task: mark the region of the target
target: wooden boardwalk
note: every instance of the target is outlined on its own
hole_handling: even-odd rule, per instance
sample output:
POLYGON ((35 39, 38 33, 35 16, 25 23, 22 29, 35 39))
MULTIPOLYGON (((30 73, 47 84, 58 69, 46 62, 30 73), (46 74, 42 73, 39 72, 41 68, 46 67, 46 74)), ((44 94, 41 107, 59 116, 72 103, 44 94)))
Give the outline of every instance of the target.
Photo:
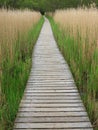
POLYGON ((88 117, 87 112, 86 112, 73 79, 72 75, 66 62, 59 51, 55 42, 49 21, 46 19, 37 42, 35 48, 33 55, 33 62, 32 67, 29 79, 25 90, 24 95, 20 104, 19 111, 16 118, 14 128, 14 130, 93 130, 93 129, 88 117))

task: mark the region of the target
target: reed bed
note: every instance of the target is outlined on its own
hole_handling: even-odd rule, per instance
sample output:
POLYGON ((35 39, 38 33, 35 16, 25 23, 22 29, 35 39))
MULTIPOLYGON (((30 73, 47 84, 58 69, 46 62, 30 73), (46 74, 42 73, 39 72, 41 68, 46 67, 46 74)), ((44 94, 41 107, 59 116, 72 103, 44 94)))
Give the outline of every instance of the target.
MULTIPOLYGON (((13 48, 14 44, 12 43, 14 43, 18 40, 17 39, 21 40, 23 38, 22 35, 26 35, 32 26, 35 25, 36 21, 37 23, 40 17, 40 14, 35 12, 27 11, 29 10, 21 11, 19 10, 15 11, 9 10, 9 11, 2 9, 0 11, 0 46, 2 46, 1 50, 0 51, 0 57, 1 59, 4 55, 3 51, 4 52, 2 49, 5 49, 4 46, 6 46, 9 48, 5 48, 10 50, 9 51, 9 56, 12 60, 13 58, 14 54, 13 56, 14 51, 13 48)), ((24 47, 24 42, 23 45, 24 47)))
POLYGON ((0 9, 0 130, 11 130, 13 125, 13 122, 15 118, 20 101, 29 75, 31 65, 31 61, 32 51, 34 44, 36 41, 42 25, 43 23, 43 17, 42 19, 40 13, 32 11, 26 10, 23 11, 19 10, 12 10, 0 9))
POLYGON ((90 118, 94 127, 98 128, 98 10, 94 8, 88 9, 82 9, 78 8, 80 9, 76 9, 60 10, 56 11, 53 17, 55 22, 54 24, 52 20, 52 25, 54 33, 55 36, 58 43, 58 45, 64 56, 70 66, 70 67, 75 78, 75 80, 82 98, 86 107, 90 118))

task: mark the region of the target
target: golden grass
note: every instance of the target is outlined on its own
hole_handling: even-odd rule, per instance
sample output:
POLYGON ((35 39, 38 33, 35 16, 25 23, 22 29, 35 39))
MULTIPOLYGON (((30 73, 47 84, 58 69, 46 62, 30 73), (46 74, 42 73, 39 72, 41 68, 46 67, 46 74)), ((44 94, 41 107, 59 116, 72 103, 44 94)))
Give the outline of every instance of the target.
MULTIPOLYGON (((0 44, 6 44, 6 47, 10 48, 9 55, 12 59, 13 55, 13 43, 19 38, 17 37, 22 37, 20 36, 28 32, 29 29, 30 31, 30 29, 40 18, 40 14, 36 12, 32 12, 28 10, 22 11, 19 10, 15 11, 10 10, 8 11, 4 9, 1 9, 0 12, 0 44)), ((2 50, 0 46, 0 57, 2 57, 2 50)))
MULTIPOLYGON (((14 57, 14 44, 17 40, 18 38, 21 39, 22 39, 22 36, 26 34, 35 23, 37 23, 40 18, 40 13, 36 12, 32 12, 28 10, 21 11, 19 10, 10 10, 8 11, 4 9, 0 9, 0 65, 1 65, 2 59, 3 61, 4 59, 6 54, 6 50, 7 52, 8 50, 7 55, 9 55, 10 59, 13 59, 14 57)), ((0 75, 2 74, 1 67, 1 66, 0 67, 0 75)))
MULTIPOLYGON (((32 12, 28 10, 21 11, 19 10, 10 10, 8 11, 4 9, 0 9, 0 80, 2 77, 2 63, 5 59, 7 54, 8 58, 9 56, 10 62, 13 62, 14 61, 14 57, 15 49, 14 51, 15 43, 20 39, 21 41, 21 46, 23 46, 25 45, 22 45, 22 43, 24 44, 25 43, 21 40, 25 40, 26 39, 22 37, 25 36, 31 28, 36 23, 39 21, 41 15, 39 14, 41 13, 36 12, 32 12)), ((0 96, 1 94, 1 79, 0 81, 0 96)))
POLYGON ((54 19, 58 24, 59 22, 60 26, 64 28, 66 32, 70 34, 69 35, 74 37, 76 40, 80 37, 82 41, 83 45, 84 48, 85 44, 87 44, 89 44, 91 49, 90 52, 90 56, 92 52, 92 50, 94 45, 97 45, 98 47, 98 10, 96 9, 84 9, 78 8, 80 9, 72 9, 56 11, 55 16, 54 14, 54 19), (85 39, 89 40, 88 41, 88 43, 87 42, 85 39))
POLYGON ((98 129, 98 107, 96 107, 98 103, 98 9, 94 8, 86 9, 88 8, 83 9, 79 8, 78 9, 58 10, 55 12, 53 17, 55 22, 58 23, 59 26, 61 31, 64 36, 63 37, 62 49, 65 56, 70 63, 71 68, 73 72, 80 92, 84 93, 84 104, 85 104, 89 114, 90 118, 92 121, 93 125, 97 127, 98 129), (69 44, 65 42, 69 40, 69 44), (66 56, 69 55, 69 57, 66 56), (65 41, 64 39, 65 37, 65 41))
POLYGON ((12 10, 0 9, 0 130, 10 129, 12 128, 16 113, 17 113, 18 106, 21 99, 29 73, 30 68, 31 64, 31 56, 32 50, 40 30, 42 25, 42 21, 41 16, 39 12, 33 12, 29 10, 12 10))

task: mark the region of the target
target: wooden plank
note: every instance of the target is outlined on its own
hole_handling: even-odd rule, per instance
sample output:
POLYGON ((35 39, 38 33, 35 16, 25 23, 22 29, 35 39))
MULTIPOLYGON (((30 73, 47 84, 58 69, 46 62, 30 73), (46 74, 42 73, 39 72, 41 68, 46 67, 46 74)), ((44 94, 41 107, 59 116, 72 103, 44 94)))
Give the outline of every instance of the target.
POLYGON ((72 85, 73 87, 73 83, 71 82, 57 82, 59 83, 55 82, 47 82, 49 83, 45 82, 34 82, 36 83, 32 82, 28 82, 28 84, 39 85, 47 85, 47 84, 52 86, 53 85, 60 85, 58 86, 67 85, 72 85))
POLYGON ((34 96, 79 96, 79 94, 77 93, 46 93, 42 92, 44 93, 26 93, 23 95, 34 96))
POLYGON ((59 87, 64 85, 64 86, 68 85, 69 86, 74 86, 74 83, 69 82, 59 83, 60 82, 56 83, 50 83, 52 82, 48 83, 41 83, 35 82, 37 83, 29 82, 28 81, 27 85, 31 84, 32 85, 41 85, 50 86, 48 85, 52 86, 56 85, 54 86, 59 86, 59 87))
POLYGON ((33 111, 38 112, 52 112, 50 111, 55 112, 82 112, 86 110, 82 107, 78 107, 77 108, 75 107, 74 107, 70 108, 72 107, 66 108, 27 108, 23 107, 25 108, 21 108, 20 107, 19 112, 23 111, 21 112, 35 112, 33 111))
MULTIPOLYGON (((47 71, 37 71, 30 73, 33 75, 44 75, 42 74, 47 75, 63 75, 61 74, 65 72, 64 71, 60 72, 56 71, 52 72, 54 71, 51 71, 47 73, 47 71)), ((69 74, 66 74, 66 76, 69 76, 69 74)), ((68 73, 66 70, 65 73, 68 73)), ((73 82, 73 79, 72 80, 73 82)))
POLYGON ((51 81, 49 80, 54 81, 75 81, 71 78, 73 77, 66 77, 68 76, 64 77, 52 77, 54 78, 50 77, 46 77, 46 78, 42 76, 41 77, 37 77, 36 75, 36 77, 32 76, 30 78, 29 76, 29 81, 31 78, 32 81, 36 81, 36 78, 38 80, 42 79, 46 81, 51 81))
POLYGON ((22 101, 20 102, 25 103, 82 103, 82 101, 80 100, 63 100, 65 99, 57 100, 53 100, 55 99, 52 100, 48 100, 50 99, 46 100, 42 99, 43 100, 39 99, 41 100, 36 99, 32 99, 26 100, 28 99, 22 99, 22 101))
POLYGON ((28 86, 29 87, 24 90, 27 91, 25 90, 30 91, 37 90, 35 91, 40 90, 58 90, 56 91, 61 90, 78 90, 74 87, 40 87, 28 86))
POLYGON ((56 94, 52 93, 34 93, 30 94, 28 93, 24 93, 24 97, 28 97, 26 96, 33 98, 31 97, 36 97, 34 98, 38 97, 42 98, 40 97, 53 98, 53 96, 55 100, 57 98, 58 99, 62 98, 65 99, 70 98, 68 99, 72 98, 70 99, 74 98, 73 99, 77 97, 77 98, 81 98, 80 97, 78 93, 61 93, 63 94, 59 93, 54 93, 56 94))
POLYGON ((48 93, 55 93, 53 92, 60 93, 70 93, 74 92, 72 93, 77 92, 79 91, 76 89, 72 89, 68 90, 64 89, 66 90, 59 90, 51 88, 53 89, 49 90, 46 90, 48 89, 44 90, 43 89, 41 90, 42 89, 38 90, 33 90, 29 89, 31 90, 26 89, 25 92, 33 93, 31 92, 35 93, 40 92, 42 92, 45 93, 43 92, 48 93))
POLYGON ((72 78, 72 76, 68 77, 69 76, 64 76, 63 78, 62 74, 60 77, 56 76, 51 77, 39 76, 30 76, 29 79, 34 80, 36 80, 36 78, 40 80, 40 79, 49 80, 47 81, 53 80, 51 81, 62 80, 60 81, 65 80, 63 81, 69 80, 73 80, 74 81, 72 78))
MULTIPOLYGON (((56 69, 52 68, 47 68, 49 69, 45 68, 47 69, 41 69, 43 68, 39 69, 35 68, 35 70, 32 70, 31 73, 37 73, 35 72, 42 73, 47 73, 45 72, 53 73, 57 72, 55 73, 59 72, 57 73, 61 72, 60 73, 68 72, 68 68, 64 69, 60 68, 61 69, 55 68, 56 69)), ((72 80, 73 80, 73 79, 72 78, 72 80)))
MULTIPOLYGON (((53 75, 59 76, 63 76, 62 73, 56 72, 48 72, 50 73, 44 72, 45 73, 41 72, 37 72, 35 73, 31 73, 31 75, 38 75, 36 76, 41 75, 47 75, 48 76, 50 75, 53 76, 51 75, 55 76, 53 75)), ((67 74, 66 74, 66 76, 71 76, 67 74)), ((65 71, 65 73, 66 73, 66 72, 65 71)))
MULTIPOLYGON (((41 73, 49 71, 52 73, 60 73, 67 72, 68 73, 69 72, 68 68, 64 69, 59 69, 57 68, 58 69, 54 68, 56 69, 52 68, 48 69, 50 68, 44 69, 40 68, 42 69, 37 69, 31 70, 31 73, 41 73)), ((72 80, 73 80, 73 79, 72 78, 72 80)))
POLYGON ((60 95, 68 93, 67 94, 73 93, 77 94, 79 92, 76 90, 63 90, 59 91, 53 90, 45 90, 47 91, 43 90, 44 91, 39 90, 36 90, 32 91, 24 91, 24 93, 30 94, 34 93, 35 94, 39 93, 40 94, 45 94, 43 93, 48 94, 60 94, 60 95))
POLYGON ((53 107, 51 108, 55 107, 53 108, 60 107, 83 107, 83 104, 82 103, 78 103, 68 104, 69 103, 63 104, 40 104, 42 103, 38 104, 32 104, 34 103, 30 104, 21 103, 20 106, 21 107, 30 107, 28 108, 32 107, 36 107, 37 109, 37 107, 41 108, 46 107, 44 108, 49 108, 53 107))
POLYGON ((42 129, 48 128, 52 128, 50 129, 55 128, 60 128, 58 129, 62 128, 64 129, 67 128, 65 129, 70 128, 74 128, 72 129, 77 128, 91 128, 91 124, 88 122, 79 122, 81 123, 78 122, 76 123, 15 123, 15 128, 33 128, 31 129, 36 128, 44 128, 42 129))
MULTIPOLYGON (((65 82, 68 83, 74 83, 74 81, 70 80, 64 80, 66 81, 62 80, 60 81, 56 80, 52 81, 51 79, 51 85, 53 82, 54 84, 57 83, 61 84, 65 84, 65 82)), ((40 83, 38 84, 47 83, 47 84, 50 83, 50 81, 48 80, 42 80, 44 81, 36 80, 38 81, 29 80, 28 83, 32 83, 36 84, 40 83)))
POLYGON ((41 76, 47 76, 52 77, 50 76, 58 77, 56 76, 61 77, 65 77, 65 79, 68 75, 70 78, 71 75, 70 74, 65 76, 66 75, 60 74, 47 74, 49 73, 45 74, 37 74, 31 73, 30 76, 36 76, 34 77, 41 76))
POLYGON ((51 89, 53 90, 25 90, 25 93, 73 93, 71 92, 75 93, 73 92, 79 92, 75 89, 71 90, 55 90, 51 89))
POLYGON ((38 112, 34 111, 36 112, 19 112, 17 116, 22 117, 22 116, 27 117, 31 117, 29 116, 34 117, 38 116, 45 117, 43 116, 48 117, 50 116, 55 117, 53 116, 58 117, 62 117, 63 116, 67 117, 70 116, 68 117, 79 116, 87 116, 87 113, 85 112, 71 112, 73 111, 67 112, 51 112, 53 111, 49 112, 38 112))
MULTIPOLYGON (((60 88, 64 88, 64 87, 66 88, 64 89, 73 87, 76 85, 68 84, 60 85, 54 84, 50 85, 52 84, 48 85, 50 84, 28 84, 27 82, 27 87, 30 88, 30 87, 33 88, 42 87, 40 88, 45 87, 46 87, 46 89, 49 87, 60 88)), ((75 87, 75 88, 76 88, 77 87, 75 87)))
POLYGON ((52 77, 48 76, 33 76, 33 75, 29 77, 29 79, 34 80, 61 80, 59 79, 63 80, 63 78, 66 80, 70 79, 69 80, 73 77, 71 76, 63 76, 65 77, 61 76, 50 76, 52 77))
MULTIPOLYGON (((62 75, 62 73, 61 74, 60 73, 58 73, 59 75, 57 75, 55 74, 55 75, 52 75, 48 73, 48 75, 46 75, 46 72, 48 72, 47 70, 46 72, 43 72, 43 74, 40 75, 35 73, 30 73, 30 77, 33 80, 33 77, 35 79, 39 77, 39 79, 44 78, 48 80, 48 79, 51 79, 51 80, 59 80, 59 79, 64 79, 64 80, 73 80, 74 81, 74 79, 72 78, 72 75, 65 75, 66 76, 62 75), (53 76, 51 77, 51 76, 53 76), (53 77, 53 79, 52 78, 53 77)), ((50 70, 49 70, 50 71, 50 70)), ((52 71, 52 70, 51 71, 52 71)))
POLYGON ((43 96, 28 96, 24 95, 23 99, 31 99, 36 100, 34 99, 39 100, 54 100, 52 99, 57 100, 76 100, 81 98, 78 96, 57 96, 59 97, 55 96, 47 96, 49 97, 43 96))
POLYGON ((59 122, 65 123, 70 122, 68 123, 75 122, 89 122, 89 120, 87 116, 80 117, 76 116, 78 117, 39 117, 41 116, 37 117, 33 117, 29 116, 31 117, 17 117, 15 121, 16 122, 18 123, 19 122, 27 123, 25 122, 30 123, 35 123, 33 122, 39 123, 37 122, 44 123, 54 123, 52 122, 57 123, 61 123, 59 122))

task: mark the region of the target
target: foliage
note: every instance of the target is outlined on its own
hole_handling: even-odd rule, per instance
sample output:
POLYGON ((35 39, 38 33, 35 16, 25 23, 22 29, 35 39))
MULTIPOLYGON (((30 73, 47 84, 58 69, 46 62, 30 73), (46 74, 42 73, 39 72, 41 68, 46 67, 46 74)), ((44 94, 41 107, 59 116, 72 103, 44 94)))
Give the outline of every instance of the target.
POLYGON ((52 12, 56 10, 56 9, 69 8, 77 8, 77 7, 85 5, 88 6, 92 3, 95 2, 98 6, 98 1, 96 0, 97 1, 91 0, 0 0, 0 7, 4 6, 5 7, 10 8, 8 7, 13 8, 28 8, 37 10, 41 12, 46 12, 50 11, 48 12, 52 11, 52 12))

